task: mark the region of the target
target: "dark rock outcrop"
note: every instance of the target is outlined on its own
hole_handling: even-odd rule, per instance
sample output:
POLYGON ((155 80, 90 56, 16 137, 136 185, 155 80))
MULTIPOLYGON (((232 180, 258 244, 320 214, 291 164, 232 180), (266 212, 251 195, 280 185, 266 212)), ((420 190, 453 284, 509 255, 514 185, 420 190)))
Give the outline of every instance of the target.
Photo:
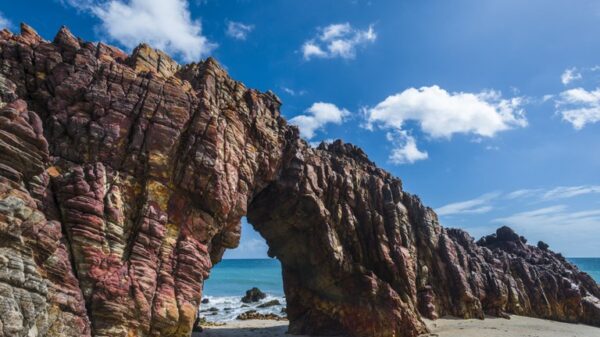
POLYGON ((253 289, 247 290, 245 296, 240 300, 244 303, 246 303, 257 302, 267 297, 265 296, 268 296, 259 289, 255 287, 253 289))
POLYGON ((511 313, 600 326, 600 289, 593 279, 547 248, 530 246, 508 227, 475 243, 464 231, 441 228, 435 213, 402 189, 401 181, 375 166, 360 149, 340 141, 314 149, 301 140, 297 129, 288 125, 279 112, 280 100, 270 92, 261 93, 231 79, 212 58, 182 67, 161 52, 142 44, 130 56, 111 46, 81 41, 63 27, 51 43, 24 24, 19 35, 0 30, 0 336, 188 336, 192 331, 202 297, 202 284, 225 250, 239 245, 240 219, 244 214, 269 243, 269 253, 281 260, 291 332, 364 336, 415 336, 426 329, 420 317, 434 318, 448 314, 468 318, 511 313))
POLYGON ((278 321, 283 320, 288 320, 284 317, 283 317, 270 313, 267 314, 259 313, 255 310, 250 310, 241 314, 236 317, 237 320, 274 320, 278 321))

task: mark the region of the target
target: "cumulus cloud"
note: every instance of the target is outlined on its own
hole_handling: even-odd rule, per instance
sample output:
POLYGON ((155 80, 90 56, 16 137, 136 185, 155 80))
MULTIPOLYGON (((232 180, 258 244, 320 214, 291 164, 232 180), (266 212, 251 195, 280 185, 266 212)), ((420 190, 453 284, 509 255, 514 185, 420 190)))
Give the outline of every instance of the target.
POLYGON ((229 21, 227 25, 226 34, 231 37, 235 39, 242 40, 246 40, 247 37, 250 32, 254 29, 254 25, 246 24, 245 24, 238 22, 229 21))
POLYGON ((366 110, 369 126, 376 124, 395 129, 402 129, 407 121, 416 121, 423 132, 434 138, 449 138, 456 133, 473 134, 484 137, 493 137, 497 132, 528 125, 522 107, 522 98, 503 99, 500 93, 495 91, 486 91, 478 94, 470 93, 451 93, 435 85, 430 87, 410 88, 400 93, 388 97, 374 107, 366 110))
POLYGON ((354 29, 349 23, 343 23, 341 24, 332 24, 323 28, 319 29, 319 34, 315 37, 305 42, 302 47, 302 51, 304 59, 309 60, 312 58, 337 58, 352 59, 356 56, 356 52, 358 48, 376 40, 376 34, 372 24, 365 30, 354 29))
POLYGON ((2 29, 11 27, 12 25, 11 21, 6 18, 2 12, 0 12, 0 30, 2 29))
POLYGON ((387 133, 387 139, 395 145, 389 157, 390 161, 395 164, 411 164, 417 161, 427 159, 428 157, 428 153, 418 149, 415 138, 402 129, 397 131, 387 133))
MULTIPOLYGON (((367 120, 366 128, 372 129, 376 126, 397 131, 404 131, 408 122, 415 122, 423 133, 432 138, 450 139, 454 134, 470 134, 480 137, 493 137, 499 132, 519 127, 526 127, 527 123, 522 106, 524 102, 522 97, 504 98, 498 91, 486 91, 479 93, 451 93, 435 85, 430 87, 410 88, 387 98, 373 107, 364 109, 365 116, 367 120)), ((397 151, 403 148, 396 148, 392 153, 392 158, 397 151)), ((427 157, 422 155, 422 159, 427 157)))
POLYGON ((561 81, 563 85, 567 85, 574 81, 582 79, 582 74, 577 70, 578 69, 574 67, 572 68, 566 69, 561 76, 561 81))
POLYGON ((481 196, 477 198, 459 202, 451 203, 441 207, 435 210, 438 215, 443 216, 459 214, 479 214, 486 213, 492 210, 494 208, 490 203, 493 199, 499 196, 499 193, 489 193, 481 196))
POLYGON ((335 104, 321 102, 317 102, 306 110, 306 114, 297 116, 289 120, 289 122, 294 125, 298 126, 303 137, 310 139, 314 137, 316 131, 323 128, 326 125, 330 123, 335 124, 341 124, 345 118, 351 114, 348 110, 338 108, 335 104))
POLYGON ((65 3, 70 5, 81 11, 86 12, 98 18, 102 22, 97 28, 111 40, 115 41, 130 49, 142 42, 146 42, 154 47, 170 53, 180 55, 184 61, 195 61, 208 54, 216 45, 212 43, 203 35, 200 21, 192 19, 187 1, 183 0, 119 0, 89 1, 65 0, 65 3))
POLYGON ((576 88, 562 92, 559 97, 555 102, 555 107, 564 120, 572 124, 574 128, 578 130, 583 128, 587 124, 595 123, 600 121, 600 88, 591 91, 581 88, 576 88))

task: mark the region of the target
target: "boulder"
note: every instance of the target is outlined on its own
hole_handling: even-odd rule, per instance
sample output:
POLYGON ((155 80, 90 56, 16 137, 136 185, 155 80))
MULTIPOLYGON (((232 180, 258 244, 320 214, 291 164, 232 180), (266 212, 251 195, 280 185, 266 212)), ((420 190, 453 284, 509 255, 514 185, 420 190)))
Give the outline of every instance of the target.
POLYGON ((247 290, 245 296, 240 300, 244 303, 247 303, 258 302, 263 299, 267 297, 265 296, 268 296, 259 289, 255 287, 251 288, 253 289, 247 290))
POLYGON ((250 310, 241 314, 236 317, 237 320, 275 320, 277 321, 286 320, 286 318, 270 313, 266 314, 258 313, 258 312, 254 310, 250 310))

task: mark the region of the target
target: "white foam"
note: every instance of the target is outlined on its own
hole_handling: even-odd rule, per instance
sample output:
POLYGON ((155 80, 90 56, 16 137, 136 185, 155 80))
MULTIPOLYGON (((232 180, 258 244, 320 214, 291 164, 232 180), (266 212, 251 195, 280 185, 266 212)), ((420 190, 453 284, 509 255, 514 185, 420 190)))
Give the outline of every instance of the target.
POLYGON ((209 303, 200 305, 200 316, 206 318, 207 321, 216 322, 222 322, 235 320, 238 315, 250 310, 255 310, 259 313, 264 314, 274 314, 280 316, 287 316, 281 310, 287 307, 285 297, 282 297, 267 295, 267 297, 259 302, 249 303, 243 303, 241 300, 241 296, 233 296, 219 297, 207 296, 209 303), (277 299, 281 305, 276 305, 265 308, 258 308, 258 305, 277 299), (211 311, 210 308, 216 308, 216 311, 211 311))

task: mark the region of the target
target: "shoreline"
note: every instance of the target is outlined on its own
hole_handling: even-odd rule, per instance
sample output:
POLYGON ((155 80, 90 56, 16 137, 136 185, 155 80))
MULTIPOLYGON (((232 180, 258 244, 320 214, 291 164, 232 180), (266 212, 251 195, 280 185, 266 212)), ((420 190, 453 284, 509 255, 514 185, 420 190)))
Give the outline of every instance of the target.
MULTIPOLYGON (((424 320, 428 327, 430 332, 419 337, 546 337, 600 337, 600 328, 582 324, 566 323, 522 316, 510 315, 511 319, 507 319, 492 317, 487 317, 483 320, 475 319, 460 319, 452 317, 445 317, 434 321, 424 320)), ((292 337, 286 334, 288 325, 288 321, 256 320, 237 320, 227 322, 222 326, 206 327, 203 332, 196 332, 191 335, 194 337, 292 337)), ((301 337, 309 337, 302 335, 297 335, 301 337)))

